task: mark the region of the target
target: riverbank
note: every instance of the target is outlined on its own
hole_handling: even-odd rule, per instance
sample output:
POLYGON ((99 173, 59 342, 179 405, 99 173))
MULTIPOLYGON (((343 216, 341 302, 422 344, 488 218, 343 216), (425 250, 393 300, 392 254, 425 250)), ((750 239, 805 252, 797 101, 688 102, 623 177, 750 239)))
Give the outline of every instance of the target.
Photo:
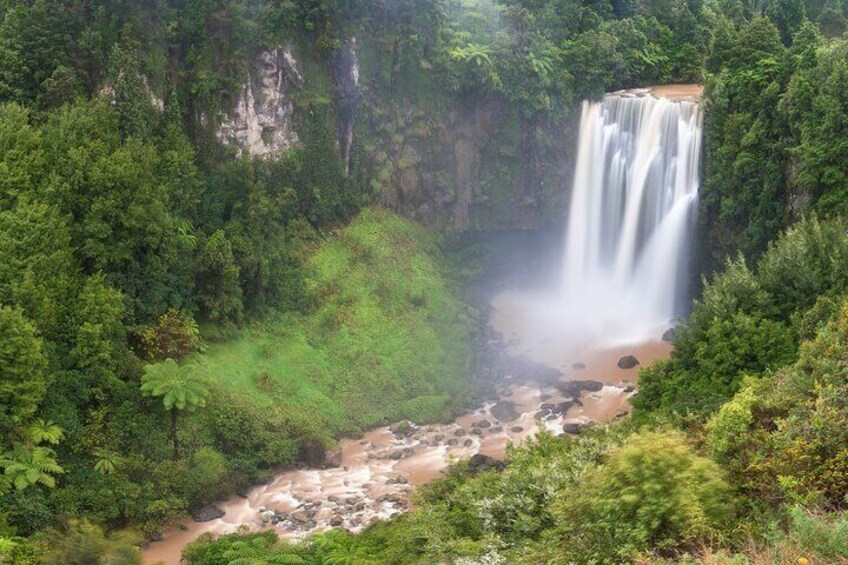
POLYGON ((399 425, 377 427, 359 438, 342 440, 339 467, 330 468, 305 468, 281 471, 270 482, 218 504, 224 516, 204 523, 187 523, 165 533, 164 541, 153 543, 143 556, 147 564, 178 565, 182 548, 205 533, 226 534, 243 527, 256 531, 271 530, 284 539, 298 540, 336 526, 356 533, 377 520, 385 520, 408 509, 410 492, 416 487, 438 478, 451 463, 479 454, 502 460, 509 444, 520 444, 543 429, 555 434, 578 433, 593 422, 606 423, 627 415, 629 398, 635 393, 637 366, 624 369, 618 365, 621 358, 632 354, 642 365, 667 356, 671 345, 661 341, 613 347, 564 347, 552 343, 547 355, 541 355, 524 339, 529 333, 509 315, 515 293, 501 292, 491 300, 490 325, 483 331, 484 362, 498 376, 492 383, 492 392, 481 405, 446 424, 418 426, 404 422, 399 425), (556 363, 549 360, 554 351, 560 351, 556 363))

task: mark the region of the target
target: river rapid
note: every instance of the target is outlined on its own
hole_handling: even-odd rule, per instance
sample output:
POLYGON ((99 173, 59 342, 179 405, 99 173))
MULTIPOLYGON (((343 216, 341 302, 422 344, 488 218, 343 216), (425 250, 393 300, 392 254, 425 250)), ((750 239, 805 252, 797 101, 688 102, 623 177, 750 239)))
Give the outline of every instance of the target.
POLYGON ((144 552, 145 564, 179 565, 181 550, 204 533, 227 534, 242 528, 274 531, 283 539, 298 540, 334 526, 357 532, 376 520, 383 520, 407 509, 412 489, 439 477, 450 464, 478 453, 502 460, 509 443, 519 444, 543 429, 559 435, 565 428, 573 431, 591 422, 608 422, 628 415, 628 398, 633 394, 638 368, 624 369, 618 367, 619 358, 633 354, 643 366, 669 355, 671 345, 660 340, 613 346, 590 342, 563 344, 561 340, 528 332, 520 292, 501 292, 492 301, 489 332, 508 358, 523 360, 500 377, 489 400, 450 423, 404 427, 379 427, 357 439, 341 439, 341 465, 333 468, 301 468, 281 471, 267 484, 254 487, 245 497, 235 496, 216 505, 225 512, 221 518, 201 523, 188 520, 164 533, 164 540, 152 543, 144 552), (538 372, 540 366, 554 371, 538 372))

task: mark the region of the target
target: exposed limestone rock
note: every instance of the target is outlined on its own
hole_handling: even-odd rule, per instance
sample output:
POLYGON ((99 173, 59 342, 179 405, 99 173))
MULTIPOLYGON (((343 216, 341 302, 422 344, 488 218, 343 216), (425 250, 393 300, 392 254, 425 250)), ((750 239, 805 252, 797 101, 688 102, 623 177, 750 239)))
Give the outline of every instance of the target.
POLYGON ((293 104, 288 93, 304 80, 297 69, 297 64, 289 48, 279 48, 261 53, 254 64, 254 68, 241 90, 231 115, 225 115, 217 133, 218 139, 224 143, 238 146, 241 152, 257 157, 278 155, 298 142, 298 135, 293 126, 293 104))

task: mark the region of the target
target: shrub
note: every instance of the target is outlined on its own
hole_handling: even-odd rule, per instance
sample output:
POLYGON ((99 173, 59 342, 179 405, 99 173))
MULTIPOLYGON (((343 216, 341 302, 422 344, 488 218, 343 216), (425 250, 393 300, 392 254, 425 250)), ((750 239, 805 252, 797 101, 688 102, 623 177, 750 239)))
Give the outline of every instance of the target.
POLYGON ((618 563, 645 552, 672 550, 690 544, 705 542, 722 532, 728 525, 733 510, 728 488, 715 462, 696 455, 678 433, 651 433, 633 435, 623 447, 612 453, 607 463, 590 473, 578 487, 562 493, 554 509, 557 525, 555 538, 565 554, 589 562, 618 563))

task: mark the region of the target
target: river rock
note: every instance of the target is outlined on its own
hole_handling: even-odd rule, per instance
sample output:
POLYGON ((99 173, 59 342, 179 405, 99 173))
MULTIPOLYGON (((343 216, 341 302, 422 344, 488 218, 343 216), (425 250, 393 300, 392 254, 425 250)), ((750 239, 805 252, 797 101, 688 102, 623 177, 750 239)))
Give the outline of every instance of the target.
POLYGON ((324 466, 330 468, 336 468, 341 466, 343 454, 341 448, 331 450, 327 451, 325 457, 324 466))
POLYGON ((639 363, 638 359, 632 355, 628 355, 620 358, 617 364, 619 368, 624 369, 630 369, 636 367, 639 363))
POLYGON ((581 423, 563 423, 563 432, 567 434, 579 435, 586 426, 581 423))
POLYGON ((463 446, 465 447, 469 447, 473 445, 473 440, 469 438, 463 442, 463 446))
POLYGON ((555 407, 556 406, 552 403, 544 403, 539 406, 540 410, 547 411, 552 411, 555 407))
POLYGON ((454 438, 452 438, 446 443, 450 446, 457 446, 458 444, 458 439, 454 438))
POLYGON ((400 437, 407 437, 411 435, 415 432, 415 426, 408 421, 401 421, 391 426, 390 430, 395 436, 400 437))
POLYGON ((389 458, 393 460, 399 460, 403 458, 403 451, 399 450, 397 450, 389 455, 389 458))
POLYGON ((565 396, 577 399, 585 391, 594 392, 602 390, 603 386, 604 386, 602 382, 590 380, 574 380, 570 381, 558 381, 554 386, 565 396))
POLYGON ((572 400, 569 400, 558 403, 553 410, 554 413, 560 414, 564 414, 568 412, 568 410, 576 403, 572 400))
POLYGON ((454 436, 459 437, 465 436, 467 432, 466 431, 465 429, 459 428, 461 429, 457 429, 454 433, 454 436))
POLYGON ((474 426, 481 428, 490 428, 492 424, 489 420, 485 419, 478 422, 474 426))
POLYGON ((471 457, 469 461, 469 469, 473 472, 477 472, 486 471, 491 469, 502 470, 506 467, 506 463, 498 460, 486 455, 478 453, 471 457))
POLYGON ((311 467, 321 467, 324 465, 326 458, 326 453, 324 447, 321 443, 312 441, 313 442, 308 442, 301 447, 300 456, 301 460, 311 467))
POLYGON ((337 514, 330 519, 330 526, 335 527, 341 526, 344 523, 344 519, 341 515, 337 514))
POLYGON ((514 426, 509 430, 513 433, 520 433, 524 431, 524 428, 521 426, 514 426))
POLYGON ((520 416, 515 407, 515 403, 510 401, 502 400, 491 407, 491 413, 494 418, 501 422, 508 422, 516 419, 520 416))
POLYGON ((195 512, 192 516, 195 522, 206 522, 221 518, 225 515, 225 511, 214 505, 208 505, 195 512))
POLYGON ((149 538, 150 543, 151 542, 159 542, 164 541, 165 537, 163 533, 161 532, 156 532, 152 534, 151 534, 149 538))
POLYGON ((290 520, 298 524, 304 524, 308 522, 309 518, 304 511, 296 511, 290 514, 290 520))
POLYGON ((632 386, 628 386, 624 388, 624 393, 631 393, 635 391, 635 388, 632 386))

